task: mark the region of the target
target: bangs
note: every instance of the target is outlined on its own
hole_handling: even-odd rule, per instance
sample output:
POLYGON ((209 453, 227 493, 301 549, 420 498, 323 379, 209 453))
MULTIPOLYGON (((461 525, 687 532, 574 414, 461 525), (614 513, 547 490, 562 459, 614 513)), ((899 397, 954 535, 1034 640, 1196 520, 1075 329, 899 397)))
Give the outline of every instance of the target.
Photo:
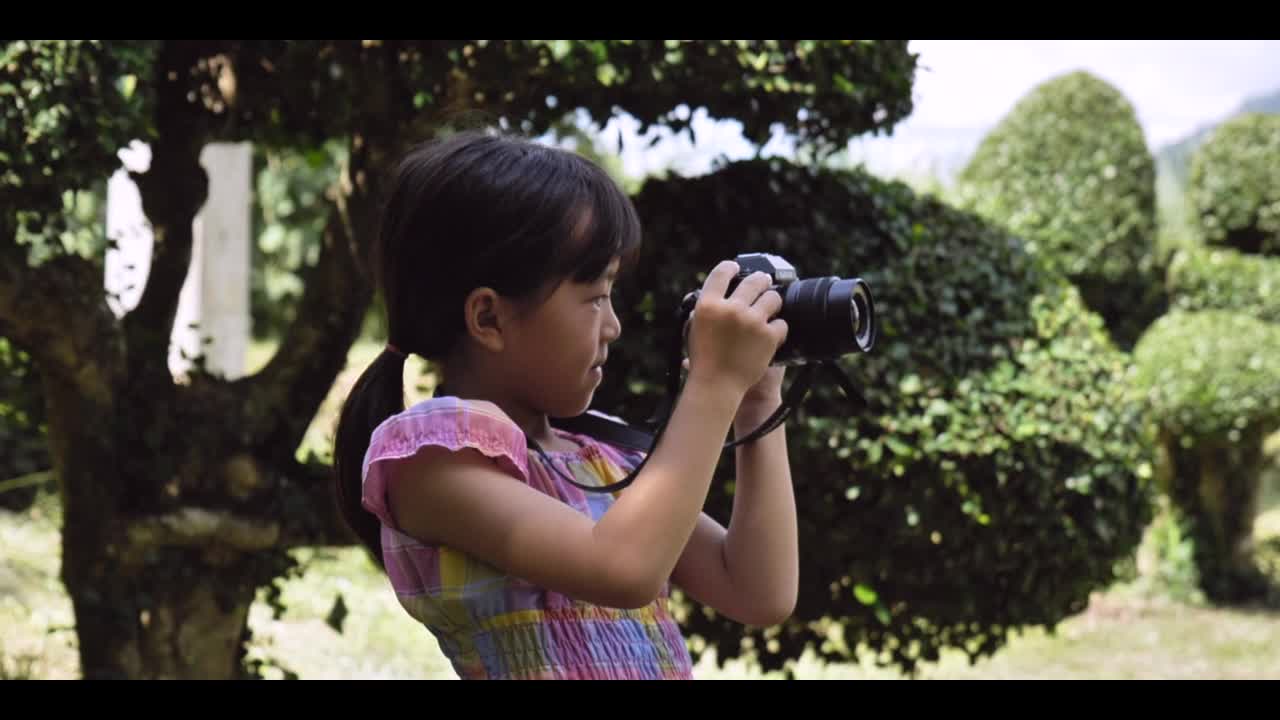
POLYGON ((586 158, 571 152, 526 141, 506 142, 497 140, 477 151, 479 169, 449 182, 452 194, 436 201, 459 221, 444 231, 471 254, 466 262, 476 270, 462 283, 491 286, 503 295, 527 300, 537 307, 564 281, 586 283, 598 280, 616 257, 624 268, 634 265, 641 242, 641 221, 629 197, 605 171, 586 158))
POLYGON ((572 227, 564 228, 564 237, 568 238, 555 269, 556 276, 570 278, 576 282, 591 282, 602 276, 614 258, 620 258, 619 275, 634 263, 640 247, 642 230, 639 218, 630 200, 612 180, 600 170, 594 169, 585 180, 582 195, 576 204, 578 210, 565 219, 572 227))

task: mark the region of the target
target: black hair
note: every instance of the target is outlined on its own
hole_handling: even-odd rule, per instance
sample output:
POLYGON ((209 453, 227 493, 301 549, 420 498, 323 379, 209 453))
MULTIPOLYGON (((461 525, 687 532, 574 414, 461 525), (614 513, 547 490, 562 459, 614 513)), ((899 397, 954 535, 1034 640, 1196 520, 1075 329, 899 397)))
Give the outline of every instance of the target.
POLYGON ((599 166, 573 152, 490 131, 460 132, 416 147, 403 158, 395 172, 372 251, 372 268, 386 304, 388 340, 399 352, 384 350, 361 375, 344 403, 335 436, 336 492, 343 518, 381 565, 380 521, 362 506, 362 466, 374 428, 404 408, 403 363, 410 352, 435 361, 446 358, 465 334, 463 304, 468 293, 485 285, 505 297, 534 300, 545 290, 566 279, 587 283, 601 276, 615 257, 631 263, 640 244, 641 224, 631 200, 599 166))

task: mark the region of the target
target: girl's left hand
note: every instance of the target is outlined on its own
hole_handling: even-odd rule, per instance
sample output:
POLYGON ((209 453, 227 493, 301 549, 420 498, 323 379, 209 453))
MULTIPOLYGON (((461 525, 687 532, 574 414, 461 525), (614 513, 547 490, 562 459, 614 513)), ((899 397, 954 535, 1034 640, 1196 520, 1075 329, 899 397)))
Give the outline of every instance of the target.
POLYGON ((740 408, 745 409, 774 411, 782 402, 782 385, 785 373, 785 366, 779 365, 774 365, 769 367, 765 374, 757 384, 748 390, 743 399, 740 408))
MULTIPOLYGON (((782 402, 782 394, 781 390, 785 374, 785 365, 771 365, 757 384, 750 388, 744 396, 740 404, 739 415, 745 410, 757 414, 762 411, 767 415, 773 412, 782 402)), ((682 364, 686 372, 689 368, 689 361, 686 357, 682 364)))

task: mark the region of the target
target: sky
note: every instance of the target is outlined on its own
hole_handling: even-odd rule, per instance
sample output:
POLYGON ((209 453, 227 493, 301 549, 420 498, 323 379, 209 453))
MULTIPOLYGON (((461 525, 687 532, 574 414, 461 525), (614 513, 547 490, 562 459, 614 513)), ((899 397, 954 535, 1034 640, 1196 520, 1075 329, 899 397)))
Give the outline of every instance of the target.
MULTIPOLYGON (((1248 98, 1280 89, 1280 40, 912 40, 908 49, 919 54, 913 113, 895 128, 893 137, 860 138, 851 144, 850 154, 876 172, 891 175, 931 170, 947 176, 971 153, 981 139, 1026 93, 1050 78, 1079 69, 1087 70, 1118 88, 1132 102, 1153 153, 1205 125, 1221 120, 1248 98)), ((719 154, 738 160, 754 153, 734 122, 716 122, 695 111, 696 148, 684 137, 662 141, 652 148, 634 132, 636 124, 628 118, 609 122, 603 134, 615 152, 619 127, 623 135, 623 170, 634 178, 670 165, 682 173, 705 173, 719 154)), ((790 144, 776 137, 763 154, 786 153, 790 144)))

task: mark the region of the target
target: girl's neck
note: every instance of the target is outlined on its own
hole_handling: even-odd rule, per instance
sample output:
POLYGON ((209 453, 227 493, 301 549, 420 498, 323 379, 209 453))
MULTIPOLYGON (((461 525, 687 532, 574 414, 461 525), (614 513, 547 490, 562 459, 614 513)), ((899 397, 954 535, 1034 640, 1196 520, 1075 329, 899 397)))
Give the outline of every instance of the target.
POLYGON ((502 392, 466 377, 465 374, 451 375, 449 381, 442 386, 443 393, 465 399, 477 399, 492 402, 505 412, 524 432, 531 439, 547 450, 564 450, 569 444, 557 437, 553 431, 546 414, 526 405, 502 392))

